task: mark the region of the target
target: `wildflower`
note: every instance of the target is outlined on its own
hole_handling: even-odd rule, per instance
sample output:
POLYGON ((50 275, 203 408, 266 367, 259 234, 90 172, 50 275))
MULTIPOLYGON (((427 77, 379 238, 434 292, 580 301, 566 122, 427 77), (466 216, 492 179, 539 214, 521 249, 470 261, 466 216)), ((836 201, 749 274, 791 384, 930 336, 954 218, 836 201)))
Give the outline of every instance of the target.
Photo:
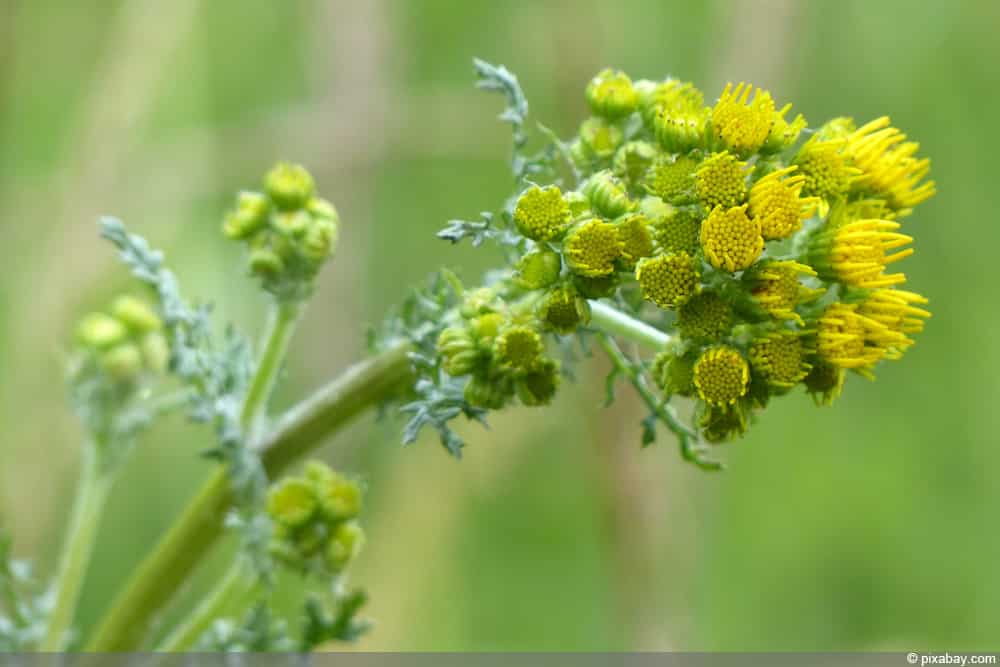
POLYGON ((803 220, 810 217, 819 199, 813 197, 801 198, 801 191, 806 177, 800 174, 791 175, 796 171, 795 165, 769 173, 755 183, 749 192, 749 214, 760 222, 762 235, 767 240, 787 238, 800 229, 803 220))
POLYGON ((797 305, 811 297, 820 295, 821 290, 811 290, 800 282, 800 276, 816 276, 815 271, 809 266, 789 260, 766 260, 753 268, 748 276, 751 286, 751 293, 755 302, 765 311, 775 318, 782 320, 792 320, 802 324, 802 318, 794 311, 797 305))
POLYGON ((578 133, 585 158, 604 160, 610 159, 622 145, 624 135, 621 128, 600 117, 592 117, 583 122, 578 133))
POLYGON ((559 363, 551 359, 545 358, 537 362, 530 371, 520 376, 516 381, 516 392, 519 399, 525 406, 537 406, 548 405, 554 397, 558 389, 560 382, 559 363))
POLYGON ((730 82, 725 88, 711 114, 712 127, 716 137, 727 147, 742 155, 748 155, 758 150, 769 136, 774 122, 775 104, 769 93, 758 88, 755 93, 752 85, 741 83, 734 88, 730 82), (752 92, 755 96, 750 100, 752 92))
POLYGON ((634 269, 636 262, 641 258, 651 256, 654 251, 653 238, 648 219, 643 214, 629 214, 614 223, 621 246, 620 260, 624 267, 630 270, 634 269))
POLYGON ((586 300, 580 296, 576 289, 571 286, 562 286, 551 289, 541 301, 538 310, 539 319, 549 328, 561 334, 567 334, 575 332, 578 327, 590 322, 590 307, 586 300))
POLYGON ((631 186, 636 186, 642 181, 657 155, 657 150, 653 145, 645 141, 630 141, 623 145, 617 152, 614 157, 612 168, 614 175, 624 180, 631 186))
POLYGON ((451 326, 442 330, 438 337, 436 348, 442 362, 442 368, 448 375, 459 376, 471 373, 476 367, 481 359, 481 352, 468 328, 460 326, 451 326))
POLYGON ((685 396, 690 396, 694 394, 693 373, 693 362, 686 356, 678 355, 674 350, 666 350, 655 356, 651 369, 651 375, 654 381, 666 396, 678 395, 685 396))
POLYGON ((806 128, 807 123, 805 118, 800 113, 789 123, 784 117, 793 105, 789 104, 774 113, 772 126, 767 139, 762 147, 761 152, 771 154, 780 153, 796 143, 802 130, 806 128))
POLYGON ((862 172, 853 183, 855 188, 864 192, 871 192, 886 199, 890 206, 903 215, 907 215, 912 208, 935 194, 935 182, 924 181, 930 170, 930 160, 926 158, 919 159, 914 156, 919 148, 919 143, 905 141, 906 135, 890 125, 889 117, 881 117, 857 129, 848 136, 845 143, 844 152, 862 172))
POLYGON ((266 175, 264 183, 267 196, 280 209, 287 211, 304 208, 307 203, 314 193, 315 185, 312 177, 308 171, 300 165, 291 164, 282 162, 278 164, 266 175))
POLYGON ((842 368, 853 369, 867 376, 871 377, 871 370, 879 360, 885 357, 888 348, 906 343, 906 338, 903 334, 891 331, 887 326, 858 313, 858 304, 833 303, 825 309, 817 322, 816 347, 819 355, 828 362, 842 368))
POLYGON ((641 288, 644 298, 663 308, 670 308, 682 304, 698 290, 700 276, 695 260, 685 252, 677 252, 644 259, 638 263, 635 276, 641 288))
POLYGON ((710 263, 717 268, 733 272, 750 267, 762 253, 764 244, 759 221, 746 216, 747 204, 725 210, 720 206, 716 206, 701 225, 700 234, 701 244, 710 263))
POLYGON ((663 110, 674 112, 692 112, 704 110, 704 95, 691 82, 684 82, 674 79, 668 79, 662 82, 655 82, 644 80, 636 82, 634 87, 637 92, 639 110, 647 126, 652 127, 658 111, 663 110))
POLYGON ((472 406, 495 410, 503 408, 514 393, 513 379, 508 375, 498 374, 472 375, 465 387, 463 395, 466 401, 472 406))
POLYGON ((815 360, 811 365, 810 371, 803 380, 806 390, 813 398, 816 405, 827 406, 840 396, 845 380, 845 373, 844 369, 836 365, 820 360, 815 360))
POLYGON ((694 172, 699 163, 688 155, 671 156, 662 156, 653 162, 646 175, 644 182, 646 190, 651 194, 655 195, 668 202, 676 202, 682 200, 686 200, 694 185, 694 172))
POLYGON ((847 285, 866 288, 886 287, 905 282, 905 275, 901 273, 886 275, 883 270, 890 264, 905 258, 913 253, 912 247, 892 252, 912 242, 911 237, 895 232, 901 225, 893 221, 870 219, 828 225, 813 237, 808 248, 808 261, 816 270, 819 276, 827 280, 837 280, 847 285))
POLYGON ((340 524, 335 528, 326 548, 325 555, 326 565, 332 572, 337 573, 343 571, 361 552, 365 544, 365 534, 360 525, 355 521, 349 521, 340 524))
POLYGON ((559 276, 561 268, 561 259, 558 253, 546 248, 538 248, 522 256, 515 267, 515 280, 524 288, 533 290, 547 287, 555 283, 559 276))
POLYGON ((684 153, 704 145, 708 122, 708 113, 703 110, 678 110, 665 107, 661 107, 656 111, 653 121, 653 129, 654 135, 664 149, 673 153, 684 153))
POLYGON ((659 217, 653 224, 654 239, 662 252, 685 252, 693 256, 700 247, 701 218, 689 209, 671 208, 669 212, 659 217))
POLYGON ((304 479, 289 478, 281 481, 272 486, 268 493, 267 504, 267 512, 279 524, 292 528, 300 526, 308 522, 314 515, 318 507, 314 487, 304 479))
POLYGON ((748 430, 749 422, 747 411, 739 403, 721 406, 713 405, 706 406, 699 414, 698 423, 702 438, 709 443, 720 443, 730 440, 734 437, 742 435, 748 430))
POLYGON ((820 198, 827 206, 845 197, 849 191, 852 183, 861 172, 852 166, 843 152, 845 141, 841 139, 823 140, 818 133, 810 138, 800 149, 793 162, 798 168, 800 173, 804 178, 802 192, 805 196, 814 196, 820 198))
POLYGON ((158 330, 162 328, 162 322, 160 318, 148 304, 138 298, 128 295, 123 295, 115 299, 111 307, 111 312, 114 318, 133 332, 140 334, 158 330))
POLYGON ((732 307, 714 292, 704 291, 689 299, 678 308, 677 326, 684 336, 693 339, 716 340, 728 333, 734 322, 734 315, 732 307))
POLYGON ((875 289, 858 307, 858 314, 885 326, 888 330, 901 336, 897 343, 888 347, 885 358, 898 359, 906 348, 914 343, 906 335, 923 331, 924 321, 931 313, 913 304, 923 305, 927 303, 927 299, 916 293, 895 289, 875 289))
POLYGON ((613 273, 615 261, 621 257, 624 245, 614 224, 596 218, 579 223, 573 227, 567 235, 564 244, 564 257, 571 271, 584 276, 597 277, 613 273))
POLYGON ((746 163, 740 161, 733 155, 725 151, 720 153, 713 153, 702 161, 695 172, 695 194, 709 212, 716 207, 730 208, 743 202, 746 197, 746 163))
POLYGON ((590 277, 574 275, 572 280, 573 284, 577 289, 580 295, 588 299, 597 299, 611 296, 614 292, 618 285, 618 277, 614 274, 609 274, 605 276, 595 277, 590 277))
POLYGON ((540 335, 528 326, 512 326, 502 331, 497 337, 494 343, 494 357, 501 367, 525 371, 531 369, 539 360, 543 352, 543 345, 540 335))
POLYGON ((694 364, 693 373, 693 381, 699 396, 711 406, 722 406, 734 404, 740 398, 746 394, 749 382, 749 368, 746 361, 737 350, 727 346, 719 346, 708 350, 702 354, 694 364))
POLYGON ((595 174, 582 186, 581 190, 588 198, 594 210, 600 214, 609 218, 615 218, 636 208, 635 204, 629 199, 627 191, 621 181, 608 170, 603 170, 595 174))
POLYGON ((638 101, 638 96, 633 87, 631 79, 623 72, 605 69, 592 79, 586 87, 585 94, 587 101, 594 113, 609 119, 614 120, 632 113, 636 108, 638 101))
POLYGON ((750 345, 748 355, 754 373, 766 381, 769 385, 780 388, 791 388, 806 377, 812 367, 805 360, 806 353, 798 333, 787 330, 771 332, 753 340, 750 345))
POLYGON ((518 230, 526 237, 538 241, 547 241, 561 235, 568 224, 570 214, 569 207, 557 186, 540 187, 534 184, 520 195, 515 206, 513 217, 518 230))
POLYGON ((228 238, 236 240, 248 238, 268 224, 268 216, 270 208, 270 203, 267 197, 261 193, 244 191, 238 194, 236 208, 225 216, 223 231, 228 238))

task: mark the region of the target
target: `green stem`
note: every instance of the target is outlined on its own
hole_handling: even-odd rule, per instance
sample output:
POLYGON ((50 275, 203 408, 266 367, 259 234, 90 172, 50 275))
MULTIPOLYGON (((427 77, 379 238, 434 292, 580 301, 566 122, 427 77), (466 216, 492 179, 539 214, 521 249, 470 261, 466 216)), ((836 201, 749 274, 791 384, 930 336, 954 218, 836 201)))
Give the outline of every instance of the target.
POLYGON ((629 316, 609 305, 596 300, 590 301, 591 313, 591 327, 645 346, 657 351, 661 350, 671 339, 670 335, 642 321, 629 316))
POLYGON ((40 651, 53 652, 65 650, 84 579, 92 554, 101 515, 111 486, 113 475, 101 467, 96 444, 89 443, 83 448, 82 469, 67 536, 56 577, 52 585, 56 597, 44 636, 39 646, 40 651))
POLYGON ((178 627, 156 647, 156 652, 185 652, 194 648, 198 640, 209 628, 213 621, 223 616, 252 587, 243 569, 237 565, 228 570, 227 574, 178 627))
POLYGON ((255 374, 245 396, 240 419, 240 424, 247 442, 251 443, 255 442, 259 424, 266 411, 268 402, 283 364, 289 344, 294 333, 302 308, 301 301, 276 301, 272 306, 263 340, 265 341, 255 374))
MULTIPOLYGON (((87 645, 87 650, 101 652, 134 650, 140 646, 151 622, 167 605, 222 532, 224 516, 230 504, 231 496, 226 470, 220 469, 215 471, 155 548, 138 567, 87 645)), ((381 353, 355 365, 280 418, 271 430, 257 442, 266 472, 272 478, 310 451, 364 410, 390 397, 410 379, 409 342, 399 342, 381 353)))

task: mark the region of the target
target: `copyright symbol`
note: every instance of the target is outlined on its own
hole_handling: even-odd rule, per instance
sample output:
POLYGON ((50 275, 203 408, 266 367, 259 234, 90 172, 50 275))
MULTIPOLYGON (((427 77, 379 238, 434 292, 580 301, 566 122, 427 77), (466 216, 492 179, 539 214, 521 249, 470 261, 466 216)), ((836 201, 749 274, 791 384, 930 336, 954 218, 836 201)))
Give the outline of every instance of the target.
POLYGON ((906 659, 909 664, 915 664, 918 662, 919 658, 918 654, 912 652, 908 653, 906 659))

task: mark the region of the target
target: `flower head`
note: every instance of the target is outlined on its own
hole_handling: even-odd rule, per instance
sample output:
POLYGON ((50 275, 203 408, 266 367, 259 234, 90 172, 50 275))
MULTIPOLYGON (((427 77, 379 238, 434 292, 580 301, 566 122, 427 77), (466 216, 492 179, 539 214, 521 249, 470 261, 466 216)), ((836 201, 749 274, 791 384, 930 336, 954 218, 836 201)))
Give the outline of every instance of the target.
POLYGON ((767 240, 787 238, 800 229, 803 221, 811 215, 818 201, 815 197, 800 197, 805 178, 802 174, 794 174, 797 168, 793 166, 772 172, 755 183, 749 192, 749 214, 761 223, 762 236, 767 240))
POLYGON ((825 309, 817 322, 816 343, 817 352, 824 360, 841 368, 852 369, 869 376, 874 365, 886 356, 887 349, 907 344, 907 338, 901 333, 892 331, 886 326, 858 312, 858 304, 833 303, 825 309))
POLYGON ((642 258, 650 256, 654 253, 653 235, 648 219, 640 213, 626 215, 614 223, 621 243, 621 251, 620 260, 623 266, 630 270, 634 269, 636 262, 642 258))
POLYGON ((764 244, 759 220, 748 218, 746 214, 747 204, 726 210, 717 205, 701 225, 700 234, 701 244, 710 263, 717 268, 733 272, 750 267, 762 253, 764 244))
POLYGON ((664 149, 670 152, 682 153, 698 147, 704 144, 708 120, 708 112, 700 109, 682 110, 673 109, 666 107, 661 107, 655 113, 653 121, 653 131, 654 135, 664 149))
POLYGON ((888 265, 905 258, 914 253, 912 248, 899 249, 913 241, 911 237, 895 232, 901 225, 894 221, 871 219, 829 224, 810 241, 808 252, 809 264, 815 268, 819 276, 828 280, 836 280, 848 285, 866 288, 887 287, 905 282, 905 275, 901 273, 885 275, 884 270, 888 265))
POLYGON ((564 256, 569 267, 574 272, 583 276, 596 277, 613 273, 615 263, 622 255, 624 244, 615 225, 597 218, 593 218, 577 224, 567 233, 564 243, 564 256))
POLYGON ((516 325, 504 329, 497 337, 494 343, 494 357, 501 367, 524 371, 530 370, 540 359, 544 349, 541 337, 535 330, 528 326, 516 325))
POLYGON ((699 396, 711 406, 724 406, 733 404, 747 392, 749 381, 749 368, 746 361, 736 349, 726 346, 719 346, 708 350, 702 354, 694 364, 693 373, 693 381, 699 396))
POLYGON ((925 319, 930 317, 930 312, 917 306, 927 304, 927 299, 916 293, 895 289, 876 289, 863 301, 858 306, 858 314, 885 326, 888 330, 901 336, 896 343, 887 347, 886 358, 898 359, 906 348, 914 343, 906 334, 918 333, 923 330, 925 319))
POLYGON ((695 190, 698 198, 707 210, 711 210, 717 206, 728 208, 741 204, 746 199, 746 163, 740 161, 733 155, 725 151, 711 154, 700 163, 695 173, 695 190))
POLYGON ((788 148, 796 143, 802 130, 806 128, 807 123, 805 118, 800 113, 790 122, 785 119, 785 115, 791 108, 792 104, 786 104, 783 108, 775 112, 770 132, 761 150, 767 153, 778 153, 788 148))
POLYGON ((561 235, 568 224, 570 216, 569 206, 556 186, 541 187, 533 185, 521 194, 516 203, 513 218, 518 229, 525 237, 538 241, 547 241, 561 235))
POLYGON ((594 113, 613 120, 620 118, 633 112, 636 108, 638 101, 638 96, 633 87, 631 79, 623 72, 605 69, 593 78, 586 87, 585 94, 587 101, 594 113))
POLYGON ((733 326, 734 320, 734 313, 732 307, 714 292, 706 291, 696 294, 678 308, 677 326, 684 336, 693 339, 716 340, 727 334, 733 326))
POLYGON ((578 327, 587 324, 590 320, 590 308, 588 302, 571 286, 565 285, 558 287, 552 288, 541 301, 538 308, 539 319, 549 328, 561 334, 567 334, 575 332, 578 327))
POLYGON ((692 296, 698 289, 700 277, 696 262, 691 256, 684 252, 677 252, 644 259, 639 262, 636 269, 636 279, 641 287, 644 298, 663 308, 669 308, 682 304, 692 296))
POLYGON ((748 276, 751 284, 751 293, 756 303, 765 311, 777 319, 798 321, 802 325, 802 319, 795 311, 795 307, 811 296, 816 295, 816 291, 808 289, 800 280, 801 276, 816 276, 815 271, 808 266, 789 260, 767 260, 754 267, 748 276))
POLYGON ((624 184, 608 170, 603 170, 593 175, 582 187, 582 191, 588 198, 594 210, 600 214, 609 218, 615 218, 636 208, 635 203, 630 200, 624 184))
POLYGON ((657 155, 657 150, 651 143, 644 141, 630 141, 623 145, 616 153, 612 165, 614 175, 624 180, 632 187, 637 187, 644 178, 657 155))
POLYGON ((600 117, 592 117, 582 122, 578 135, 584 156, 589 159, 606 160, 611 158, 622 145, 624 135, 620 127, 600 117))
POLYGON ((561 268, 561 259, 558 253, 547 248, 537 248, 521 257, 516 266, 515 280, 524 288, 533 290, 547 287, 555 283, 559 276, 561 268))
POLYGON ((671 350, 666 350, 659 353, 654 359, 650 372, 655 384, 668 396, 676 395, 689 396, 694 394, 693 373, 693 363, 689 357, 680 355, 671 350))
POLYGON ((559 363, 554 360, 547 358, 543 358, 534 365, 531 370, 519 377, 516 381, 516 390, 518 398, 525 406, 537 406, 548 405, 554 397, 558 389, 561 380, 559 363))
POLYGON ((804 379, 812 367, 806 361, 806 352, 799 334, 788 330, 773 331, 753 340, 750 345, 748 355, 754 373, 772 386, 782 388, 791 388, 804 379))
POLYGON ((266 175, 264 183, 266 194, 277 207, 283 210, 296 210, 305 207, 315 190, 315 183, 310 173, 303 166, 283 162, 278 164, 266 175))
POLYGON ((436 348, 441 360, 442 369, 449 375, 458 376, 469 374, 475 369, 481 360, 482 353, 470 329, 463 326, 451 326, 442 330, 438 337, 436 348))
POLYGON ((689 209, 671 208, 668 212, 658 217, 653 224, 654 238, 660 250, 664 252, 685 252, 693 256, 700 247, 700 230, 702 221, 699 216, 689 209))
POLYGON ((687 199, 694 185, 694 172, 699 163, 688 155, 679 155, 674 157, 662 156, 653 162, 646 174, 644 182, 646 190, 650 193, 668 202, 675 202, 687 199))
POLYGON ((840 396, 845 380, 845 370, 839 366, 817 359, 812 363, 810 371, 803 380, 806 390, 813 398, 816 405, 827 406, 840 396))
POLYGON ((881 117, 857 129, 846 138, 844 152, 862 172, 853 184, 856 189, 884 197, 891 207, 899 211, 900 215, 906 215, 912 208, 935 194, 935 182, 924 180, 930 171, 930 159, 914 157, 920 145, 906 140, 906 135, 896 128, 890 126, 889 117, 881 117))
POLYGON ((807 196, 816 196, 829 205, 845 197, 849 191, 852 183, 861 172, 852 166, 843 151, 845 143, 844 139, 822 139, 818 133, 803 144, 794 161, 804 179, 802 193, 807 196))
POLYGON ((711 114, 712 127, 716 137, 727 147, 742 155, 748 155, 758 150, 768 138, 774 122, 775 104, 769 93, 758 88, 755 93, 752 85, 741 83, 734 88, 730 82, 725 88, 711 114), (754 93, 753 100, 749 98, 754 93))

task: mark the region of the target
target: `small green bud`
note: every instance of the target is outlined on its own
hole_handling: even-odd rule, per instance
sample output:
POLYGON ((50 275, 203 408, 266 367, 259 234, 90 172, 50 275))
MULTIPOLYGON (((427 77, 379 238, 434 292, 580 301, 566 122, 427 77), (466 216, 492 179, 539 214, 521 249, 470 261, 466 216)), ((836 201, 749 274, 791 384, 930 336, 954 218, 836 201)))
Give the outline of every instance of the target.
POLYGON ((159 373, 165 371, 168 365, 170 356, 170 351, 166 338, 159 332, 155 331, 151 331, 144 336, 140 344, 143 358, 146 366, 149 370, 159 373))
POLYGON ((695 390, 693 382, 693 361, 686 357, 678 355, 674 350, 665 350, 657 355, 654 360, 650 372, 654 381, 666 396, 677 395, 691 397, 695 390))
POLYGON ((545 241, 553 239, 561 235, 569 221, 569 206, 563 198, 561 190, 553 185, 542 188, 534 184, 521 194, 516 203, 513 215, 514 221, 521 234, 528 238, 538 241, 545 241))
POLYGON ((537 363, 532 370, 516 380, 516 389, 518 397, 525 406, 537 406, 548 405, 554 397, 558 389, 561 379, 558 362, 547 358, 537 363))
POLYGON ((699 419, 699 424, 703 439, 710 443, 721 443, 743 434, 748 430, 749 425, 746 410, 738 404, 723 406, 706 406, 699 419))
POLYGON ((103 313, 91 313, 83 318, 77 328, 77 338, 84 346, 100 349, 108 348, 124 341, 128 335, 128 331, 125 325, 117 319, 103 313))
POLYGON ((577 274, 590 277, 597 277, 612 274, 615 269, 615 264, 622 256, 624 245, 614 224, 598 218, 594 218, 576 224, 567 234, 564 244, 564 257, 570 270, 577 274))
POLYGON ((296 478, 289 478, 281 481, 272 486, 268 493, 267 504, 267 511, 273 520, 282 525, 293 528, 304 525, 313 517, 317 509, 317 502, 313 488, 307 481, 296 478))
POLYGON ((284 268, 284 263, 280 256, 272 249, 267 246, 252 249, 249 256, 249 263, 250 269, 253 274, 263 278, 272 278, 278 276, 284 268))
POLYGON ((609 119, 618 119, 631 113, 636 109, 638 102, 638 94, 633 87, 631 79, 623 72, 605 69, 593 78, 588 84, 585 91, 586 100, 594 112, 609 119))
POLYGON ((309 200, 307 208, 308 212, 315 218, 328 220, 339 226, 340 220, 338 212, 331 202, 323 198, 315 197, 309 200))
POLYGON ((304 257, 317 264, 321 263, 333 254, 336 246, 338 235, 338 230, 336 225, 331 219, 317 218, 312 220, 301 241, 301 250, 304 257))
POLYGON ((538 311, 539 319, 549 328, 561 334, 569 334, 575 332, 578 327, 587 324, 590 320, 590 307, 587 301, 571 286, 566 285, 552 289, 539 304, 538 311))
POLYGON ((143 362, 142 355, 138 347, 131 343, 125 343, 114 346, 100 355, 99 362, 102 370, 115 380, 121 382, 126 382, 134 379, 143 371, 143 362))
POLYGON ((334 472, 333 476, 314 486, 321 510, 328 519, 336 521, 341 521, 355 517, 360 513, 362 502, 362 493, 360 485, 356 481, 348 479, 334 472))
POLYGON ((613 294, 618 285, 618 278, 613 274, 597 277, 590 277, 578 275, 573 275, 573 284, 582 296, 588 299, 597 299, 609 297, 613 294))
POLYGON ((657 155, 657 149, 651 144, 644 141, 631 141, 624 144, 615 155, 612 166, 613 173, 634 187, 642 180, 657 155))
POLYGON ((343 523, 336 527, 327 546, 326 554, 326 564, 332 572, 339 572, 345 569, 358 555, 363 548, 365 543, 364 531, 357 522, 352 521, 343 523))
POLYGON ((636 204, 629 199, 628 194, 622 182, 609 171, 605 170, 596 173, 583 185, 582 191, 588 198, 596 211, 609 218, 615 218, 636 208, 636 204))
POLYGON ((488 313, 473 319, 469 322, 471 332, 475 339, 485 345, 492 345, 492 341, 496 337, 504 323, 505 319, 500 313, 488 313))
POLYGON ((132 331, 138 333, 144 333, 157 330, 163 326, 160 319, 150 306, 140 299, 128 295, 124 295, 117 298, 113 303, 111 309, 112 315, 132 331))
POLYGON ((267 225, 270 205, 266 197, 261 193, 245 191, 238 195, 236 209, 227 214, 223 227, 224 234, 231 239, 244 239, 248 238, 267 225))
POLYGON ((533 290, 548 287, 557 282, 561 268, 561 260, 558 253, 546 248, 539 248, 524 255, 518 262, 515 269, 515 279, 522 288, 533 290))
POLYGON ((494 342, 494 355, 496 360, 502 367, 525 371, 529 370, 539 361, 544 349, 542 340, 538 333, 528 326, 513 326, 503 330, 494 342))
POLYGON ((479 349, 470 330, 464 327, 452 326, 441 331, 437 341, 437 350, 442 359, 442 368, 448 375, 459 376, 471 373, 477 366, 481 356, 479 349))
POLYGON ((466 292, 463 302, 460 308, 460 313, 463 317, 470 318, 495 311, 497 307, 497 296, 493 289, 483 287, 472 291, 466 292))
POLYGON ((565 194, 564 199, 569 207, 571 220, 578 220, 582 218, 593 217, 593 212, 591 208, 590 200, 582 193, 574 190, 565 194))
POLYGON ((510 378, 503 376, 489 376, 473 375, 464 388, 464 398, 470 405, 490 409, 502 409, 514 392, 510 378))
POLYGON ((305 234, 312 224, 312 218, 305 210, 298 210, 275 213, 272 217, 272 224, 275 230, 290 237, 299 237, 305 234))
POLYGON ((622 144, 624 137, 622 130, 617 126, 609 123, 604 119, 599 117, 592 117, 582 123, 579 132, 580 145, 585 156, 600 160, 606 160, 611 159, 622 144))
POLYGON ((312 177, 304 167, 287 163, 279 163, 265 177, 265 190, 267 194, 277 207, 283 210, 293 210, 303 208, 314 194, 314 182, 312 177))

